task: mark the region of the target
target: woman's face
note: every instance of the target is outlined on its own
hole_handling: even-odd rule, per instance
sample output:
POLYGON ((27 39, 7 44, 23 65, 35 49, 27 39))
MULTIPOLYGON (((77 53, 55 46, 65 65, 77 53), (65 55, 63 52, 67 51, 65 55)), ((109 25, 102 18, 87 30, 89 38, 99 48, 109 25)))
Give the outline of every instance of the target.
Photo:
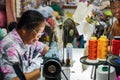
POLYGON ((111 5, 111 9, 114 15, 114 17, 117 17, 115 18, 120 19, 120 1, 114 1, 116 2, 112 2, 111 5))
POLYGON ((43 22, 38 26, 37 27, 32 29, 32 31, 28 31, 25 36, 24 43, 27 44, 34 44, 37 40, 38 42, 39 38, 42 38, 40 37, 44 34, 43 33, 45 26, 45 21, 43 22))

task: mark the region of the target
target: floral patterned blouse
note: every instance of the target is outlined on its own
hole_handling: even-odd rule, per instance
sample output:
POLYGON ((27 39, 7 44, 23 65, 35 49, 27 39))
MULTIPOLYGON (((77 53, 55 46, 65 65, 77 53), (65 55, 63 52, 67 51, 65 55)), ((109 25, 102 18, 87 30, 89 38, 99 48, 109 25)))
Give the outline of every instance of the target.
POLYGON ((12 66, 13 63, 17 63, 16 62, 21 64, 20 57, 22 61, 22 69, 24 73, 27 73, 39 68, 40 68, 40 66, 43 60, 42 61, 41 53, 45 47, 46 45, 41 42, 37 41, 34 45, 24 45, 23 41, 22 40, 16 30, 15 29, 9 33, 8 34, 4 39, 0 41, 0 65, 1 69, 5 75, 5 80, 12 80, 12 78, 17 76, 12 66))

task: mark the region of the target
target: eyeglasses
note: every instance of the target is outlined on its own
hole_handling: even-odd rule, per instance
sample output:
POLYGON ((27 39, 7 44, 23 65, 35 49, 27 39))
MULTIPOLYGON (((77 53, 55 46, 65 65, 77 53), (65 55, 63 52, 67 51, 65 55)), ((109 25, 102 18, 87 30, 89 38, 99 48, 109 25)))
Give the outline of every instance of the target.
POLYGON ((34 29, 33 28, 34 33, 38 35, 36 36, 41 36, 45 33, 43 32, 38 32, 34 29))

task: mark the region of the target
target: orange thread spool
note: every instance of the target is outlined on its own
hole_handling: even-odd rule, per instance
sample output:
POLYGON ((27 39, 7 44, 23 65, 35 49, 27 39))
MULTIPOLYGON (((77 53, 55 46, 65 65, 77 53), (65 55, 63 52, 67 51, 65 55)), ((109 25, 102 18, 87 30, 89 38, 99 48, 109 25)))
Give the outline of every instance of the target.
POLYGON ((108 40, 106 36, 102 36, 98 39, 97 48, 97 56, 98 60, 104 60, 102 61, 106 60, 108 51, 108 40))
POLYGON ((97 58, 97 38, 95 37, 91 37, 90 41, 89 39, 88 50, 88 59, 91 60, 96 60, 97 58))

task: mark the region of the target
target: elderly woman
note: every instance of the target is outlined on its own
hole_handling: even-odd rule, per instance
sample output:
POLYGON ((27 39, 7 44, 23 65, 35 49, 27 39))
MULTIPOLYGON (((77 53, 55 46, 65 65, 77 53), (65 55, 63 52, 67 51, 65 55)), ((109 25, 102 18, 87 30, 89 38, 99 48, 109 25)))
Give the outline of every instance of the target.
POLYGON ((38 12, 34 10, 29 10, 25 12, 24 12, 19 21, 16 27, 6 36, 2 39, 0 47, 0 57, 1 55, 0 62, 1 60, 0 64, 2 72, 5 74, 5 80, 19 80, 19 78, 15 72, 15 69, 13 68, 13 64, 18 63, 21 68, 21 70, 25 76, 26 79, 29 80, 37 80, 39 78, 40 74, 40 68, 42 61, 42 57, 40 57, 45 55, 45 54, 49 49, 49 47, 41 42, 38 41, 41 36, 42 36, 45 26, 45 20, 43 16, 38 12))

